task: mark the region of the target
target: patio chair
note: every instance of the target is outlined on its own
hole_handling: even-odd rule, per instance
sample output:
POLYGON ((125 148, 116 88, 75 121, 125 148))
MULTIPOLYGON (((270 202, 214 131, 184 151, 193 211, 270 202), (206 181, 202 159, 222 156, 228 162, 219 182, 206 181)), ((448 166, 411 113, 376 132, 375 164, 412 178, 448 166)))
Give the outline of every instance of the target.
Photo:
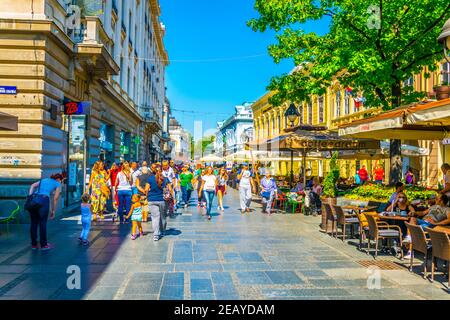
POLYGON ((447 286, 447 290, 450 291, 450 241, 449 237, 446 233, 433 230, 434 229, 427 228, 426 230, 431 238, 432 248, 432 256, 431 277, 431 281, 434 281, 434 271, 436 263, 435 263, 437 258, 447 261, 448 265, 448 270, 449 280, 447 286))
POLYGON ((332 210, 336 216, 336 231, 335 236, 337 239, 337 230, 339 226, 341 226, 342 234, 342 240, 345 241, 347 225, 350 225, 352 229, 352 236, 354 233, 354 226, 359 223, 359 222, 358 218, 353 215, 345 215, 345 214, 341 206, 332 205, 332 210))
POLYGON ((430 240, 426 238, 426 234, 420 226, 411 224, 407 222, 405 222, 411 236, 411 245, 412 245, 410 265, 409 269, 411 272, 413 268, 414 258, 414 254, 416 250, 424 255, 424 278, 428 277, 427 276, 427 267, 428 259, 429 255, 428 254, 431 248, 430 240))
POLYGON ((327 203, 323 203, 322 205, 324 210, 326 214, 326 222, 325 229, 328 234, 328 222, 331 221, 332 223, 331 236, 333 236, 336 231, 337 234, 336 223, 337 219, 332 210, 331 205, 327 203))
MULTIPOLYGON (((369 228, 368 247, 368 254, 371 248, 370 243, 371 239, 375 241, 375 254, 374 258, 377 259, 378 250, 378 246, 379 240, 388 239, 399 239, 400 244, 400 248, 402 248, 402 235, 401 228, 396 225, 390 225, 384 222, 377 222, 375 216, 370 214, 364 214, 368 222, 369 228)), ((403 260, 403 250, 401 250, 401 257, 403 260)))
POLYGON ((378 221, 377 216, 378 213, 374 211, 366 211, 361 213, 357 213, 357 217, 359 222, 359 250, 361 250, 363 241, 367 239, 369 230, 369 225, 367 220, 366 215, 373 215, 378 224, 387 225, 388 225, 386 222, 382 221, 378 221))
POLYGON ((5 201, 0 201, 0 223, 2 224, 6 224, 7 233, 9 233, 9 223, 14 220, 18 221, 19 216, 17 215, 20 211, 20 207, 18 203, 16 201, 12 200, 3 200, 5 201))

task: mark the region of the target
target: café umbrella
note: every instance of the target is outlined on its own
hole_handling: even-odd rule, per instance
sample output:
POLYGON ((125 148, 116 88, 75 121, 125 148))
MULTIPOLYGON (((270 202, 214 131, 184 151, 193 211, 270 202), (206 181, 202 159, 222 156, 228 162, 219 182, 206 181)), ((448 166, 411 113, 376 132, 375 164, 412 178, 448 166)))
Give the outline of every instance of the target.
POLYGON ((217 156, 213 154, 209 154, 211 155, 207 155, 201 158, 200 157, 200 162, 208 162, 206 163, 213 162, 222 162, 225 160, 221 157, 217 156))
POLYGON ((380 149, 380 142, 376 140, 366 139, 353 139, 340 137, 336 132, 330 131, 325 127, 320 127, 303 125, 301 126, 293 127, 285 130, 285 132, 275 137, 262 141, 255 141, 248 144, 249 147, 255 150, 280 151, 290 151, 292 159, 295 151, 300 152, 303 160, 302 170, 304 181, 304 185, 306 185, 306 157, 308 153, 315 152, 330 151, 351 150, 380 149))

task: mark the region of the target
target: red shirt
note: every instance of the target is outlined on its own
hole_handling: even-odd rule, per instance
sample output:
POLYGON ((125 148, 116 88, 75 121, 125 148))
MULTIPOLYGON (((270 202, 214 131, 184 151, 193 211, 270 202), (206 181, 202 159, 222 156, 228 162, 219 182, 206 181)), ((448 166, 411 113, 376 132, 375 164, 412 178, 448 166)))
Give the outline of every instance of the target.
POLYGON ((384 169, 382 168, 378 168, 374 170, 374 176, 375 180, 383 180, 384 174, 384 169))
POLYGON ((358 171, 358 174, 360 178, 360 180, 364 181, 368 180, 368 173, 366 169, 364 168, 363 168, 358 171))
POLYGON ((121 170, 118 168, 116 169, 111 169, 110 172, 111 185, 114 186, 115 186, 116 179, 118 174, 121 170))

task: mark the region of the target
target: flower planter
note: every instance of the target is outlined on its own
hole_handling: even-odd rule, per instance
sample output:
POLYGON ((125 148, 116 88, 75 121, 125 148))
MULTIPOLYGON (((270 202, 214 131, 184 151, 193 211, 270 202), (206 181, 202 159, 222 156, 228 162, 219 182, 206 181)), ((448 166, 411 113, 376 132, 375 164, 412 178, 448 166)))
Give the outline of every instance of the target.
POLYGON ((436 96, 437 100, 439 100, 446 99, 450 97, 450 85, 443 85, 435 87, 436 96))
MULTIPOLYGON (((322 220, 320 226, 321 229, 326 232, 331 232, 331 228, 331 223, 329 223, 329 228, 330 230, 325 230, 327 229, 327 215, 326 210, 323 210, 322 208, 322 220)), ((325 203, 332 205, 336 205, 337 203, 337 198, 333 198, 326 197, 322 198, 323 205, 325 203)))

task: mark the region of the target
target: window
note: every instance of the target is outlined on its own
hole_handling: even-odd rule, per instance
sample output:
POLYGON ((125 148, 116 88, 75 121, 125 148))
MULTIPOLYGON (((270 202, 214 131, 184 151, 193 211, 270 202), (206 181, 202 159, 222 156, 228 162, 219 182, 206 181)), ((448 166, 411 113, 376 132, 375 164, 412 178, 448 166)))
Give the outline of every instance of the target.
POLYGON ((405 86, 413 86, 414 84, 414 77, 411 76, 411 77, 404 81, 403 84, 405 86))
POLYGON ((324 121, 324 97, 322 96, 318 98, 318 123, 323 123, 324 121))
POLYGON ((446 62, 447 63, 443 63, 441 69, 442 79, 442 83, 450 84, 450 63, 446 62))
POLYGON ((303 114, 304 116, 303 111, 303 105, 299 105, 299 114, 300 112, 299 123, 300 125, 304 123, 303 120, 303 114))
POLYGON ((307 105, 308 109, 307 111, 308 113, 308 124, 312 125, 313 119, 313 108, 312 101, 308 102, 308 107, 307 105))
POLYGON ((336 92, 335 105, 335 116, 338 117, 340 116, 341 102, 341 95, 340 91, 338 91, 336 92))
POLYGON ((278 114, 278 131, 280 134, 281 130, 281 116, 282 115, 278 114))
POLYGON ((347 115, 350 113, 350 94, 346 93, 345 95, 344 102, 344 114, 347 115))

